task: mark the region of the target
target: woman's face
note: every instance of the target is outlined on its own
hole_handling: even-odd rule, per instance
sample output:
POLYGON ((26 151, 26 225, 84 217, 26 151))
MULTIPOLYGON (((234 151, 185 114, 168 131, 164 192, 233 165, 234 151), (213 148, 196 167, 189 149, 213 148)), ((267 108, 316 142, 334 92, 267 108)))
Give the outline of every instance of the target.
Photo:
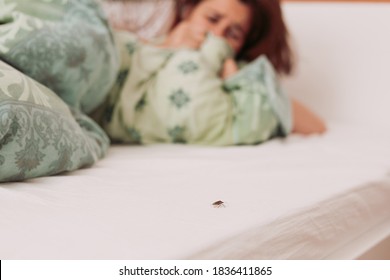
POLYGON ((217 36, 223 37, 233 49, 237 55, 244 44, 247 36, 250 30, 251 20, 251 11, 249 6, 237 0, 202 0, 190 13, 187 22, 192 26, 192 30, 203 33, 210 32, 217 36))

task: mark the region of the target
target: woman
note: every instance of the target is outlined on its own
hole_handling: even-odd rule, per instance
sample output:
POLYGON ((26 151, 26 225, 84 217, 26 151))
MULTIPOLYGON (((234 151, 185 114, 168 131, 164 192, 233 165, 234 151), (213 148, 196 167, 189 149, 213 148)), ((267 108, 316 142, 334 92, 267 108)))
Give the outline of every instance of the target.
MULTIPOLYGON (((207 14, 207 6, 215 11, 222 8, 231 16, 237 15, 237 8, 243 7, 239 3, 246 5, 250 10, 250 27, 245 42, 239 45, 240 50, 235 58, 240 59, 251 60, 263 54, 267 56, 270 61, 279 74, 291 74, 294 62, 292 52, 288 40, 288 31, 283 19, 281 7, 279 0, 248 0, 232 1, 216 0, 212 1, 208 0, 177 0, 176 5, 175 18, 171 33, 165 45, 175 48, 185 46, 197 48, 204 39, 204 29, 210 30, 214 33, 224 37, 228 40, 229 33, 224 33, 223 26, 225 23, 224 19, 211 11, 207 14), (180 27, 179 23, 185 20, 189 23, 187 28, 180 27), (191 29, 196 32, 188 32, 186 28, 191 29)), ((323 120, 303 104, 299 101, 292 99, 293 124, 293 128, 292 132, 305 134, 318 133, 324 133, 326 130, 326 126, 323 120)), ((237 66, 233 59, 229 59, 226 63, 224 72, 226 77, 234 74, 237 70, 237 66)))

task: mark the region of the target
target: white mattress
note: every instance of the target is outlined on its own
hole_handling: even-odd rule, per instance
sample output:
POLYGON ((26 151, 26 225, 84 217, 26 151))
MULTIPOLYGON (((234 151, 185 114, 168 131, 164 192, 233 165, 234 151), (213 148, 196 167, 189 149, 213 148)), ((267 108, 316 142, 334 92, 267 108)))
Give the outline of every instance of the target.
POLYGON ((0 259, 230 259, 324 259, 349 242, 390 219, 390 132, 346 125, 333 125, 327 135, 306 137, 294 135, 285 140, 278 139, 258 146, 219 148, 163 145, 144 147, 113 146, 106 158, 91 168, 60 176, 36 179, 24 183, 0 184, 0 259), (215 208, 210 205, 217 200, 224 200, 226 207, 215 208))

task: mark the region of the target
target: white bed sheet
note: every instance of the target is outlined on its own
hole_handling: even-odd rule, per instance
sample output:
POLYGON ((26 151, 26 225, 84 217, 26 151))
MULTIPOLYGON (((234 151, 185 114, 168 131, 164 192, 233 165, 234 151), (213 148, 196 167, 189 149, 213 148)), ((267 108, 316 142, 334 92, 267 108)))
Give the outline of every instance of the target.
POLYGON ((294 135, 285 140, 278 139, 258 146, 219 148, 163 145, 144 147, 113 146, 106 158, 93 167, 64 175, 37 179, 26 182, 0 184, 0 259, 187 259, 191 258, 226 259, 323 259, 348 242, 390 218, 390 133, 347 125, 333 125, 327 135, 306 137, 294 135), (225 201, 226 207, 214 208, 210 205, 217 200, 225 201))

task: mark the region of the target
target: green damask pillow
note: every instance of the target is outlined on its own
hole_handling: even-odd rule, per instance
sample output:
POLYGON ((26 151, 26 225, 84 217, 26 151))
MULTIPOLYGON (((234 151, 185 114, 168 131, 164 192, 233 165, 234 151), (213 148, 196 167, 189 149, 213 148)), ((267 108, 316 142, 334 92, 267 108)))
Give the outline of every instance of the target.
POLYGON ((105 98, 108 92, 114 83, 119 69, 119 63, 117 51, 112 37, 112 33, 97 1, 93 0, 0 0, 0 59, 53 90, 58 95, 69 105, 84 112, 89 113, 95 109, 105 98))
POLYGON ((0 60, 0 182, 25 180, 24 179, 55 174, 66 171, 71 171, 86 166, 91 165, 104 155, 109 145, 109 141, 106 135, 97 124, 88 117, 76 110, 71 110, 54 92, 0 60))

